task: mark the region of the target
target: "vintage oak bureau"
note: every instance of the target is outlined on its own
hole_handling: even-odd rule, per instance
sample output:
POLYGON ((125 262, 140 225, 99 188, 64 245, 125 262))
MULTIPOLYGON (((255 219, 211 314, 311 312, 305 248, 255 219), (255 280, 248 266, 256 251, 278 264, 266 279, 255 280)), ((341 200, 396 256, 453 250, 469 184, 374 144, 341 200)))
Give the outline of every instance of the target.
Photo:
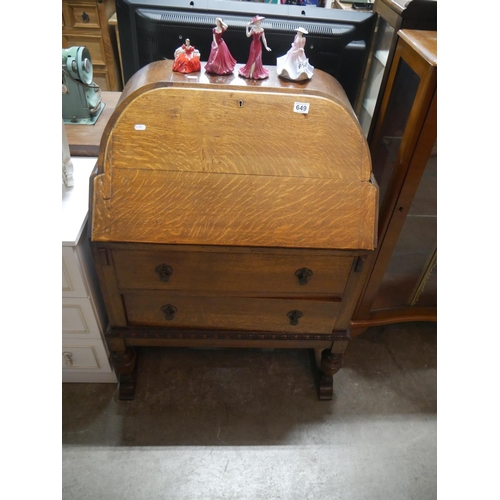
POLYGON ((334 78, 318 69, 310 82, 295 83, 278 79, 275 67, 269 67, 270 78, 259 81, 246 80, 235 75, 211 77, 202 70, 188 75, 172 72, 172 61, 165 60, 148 65, 130 79, 104 132, 100 146, 97 169, 91 184, 91 245, 109 319, 106 339, 120 383, 119 399, 133 399, 135 385, 137 346, 170 346, 276 348, 308 348, 317 355, 319 399, 332 399, 333 375, 339 370, 349 339, 349 323, 365 277, 363 263, 376 245, 378 188, 373 179, 368 147, 344 91, 334 78))

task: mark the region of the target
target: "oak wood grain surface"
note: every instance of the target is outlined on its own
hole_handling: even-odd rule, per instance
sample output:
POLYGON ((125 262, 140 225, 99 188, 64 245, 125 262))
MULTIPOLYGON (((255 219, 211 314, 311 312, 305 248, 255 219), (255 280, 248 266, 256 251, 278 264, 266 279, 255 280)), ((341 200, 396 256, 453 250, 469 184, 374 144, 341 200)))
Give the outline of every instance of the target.
POLYGON ((342 295, 351 268, 353 257, 314 256, 314 252, 300 255, 258 254, 244 254, 193 252, 173 252, 165 248, 154 251, 139 251, 132 248, 126 251, 114 250, 112 256, 117 274, 117 282, 120 290, 133 289, 151 289, 216 293, 224 292, 243 295, 250 293, 273 294, 292 294, 301 295, 321 294, 329 296, 342 295), (167 281, 162 281, 156 267, 162 264, 170 267, 172 272, 167 281), (313 272, 305 284, 300 284, 296 272, 305 267, 313 272))
POLYGON ((194 295, 183 295, 173 292, 145 292, 124 293, 124 301, 130 325, 159 326, 167 328, 183 327, 188 328, 231 329, 301 333, 315 332, 328 334, 332 331, 339 306, 339 302, 292 299, 240 297, 210 297, 194 295), (177 310, 172 319, 167 320, 161 308, 166 305, 173 305, 177 310), (291 325, 288 313, 295 310, 300 311, 302 315, 296 325, 291 325))
MULTIPOLYGON (((202 174, 198 173, 117 169, 113 175, 113 196, 109 203, 112 218, 106 223, 110 241, 185 244, 298 247, 303 248, 372 249, 377 189, 369 183, 328 179, 285 177, 261 177, 237 175, 202 174)), ((99 221, 94 220, 94 239, 100 240, 99 221)))

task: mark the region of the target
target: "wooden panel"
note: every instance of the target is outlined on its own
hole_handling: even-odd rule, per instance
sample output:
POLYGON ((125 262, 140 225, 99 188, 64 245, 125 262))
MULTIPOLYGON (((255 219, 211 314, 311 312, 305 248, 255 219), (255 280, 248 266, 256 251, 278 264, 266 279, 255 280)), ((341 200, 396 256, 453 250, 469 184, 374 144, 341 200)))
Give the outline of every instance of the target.
POLYGON ((124 301, 130 325, 154 326, 177 328, 202 328, 224 330, 269 331, 299 333, 331 333, 340 302, 305 300, 217 297, 193 296, 164 292, 138 292, 124 294, 124 301), (171 320, 167 320, 161 308, 166 305, 171 305, 178 309, 171 320), (296 309, 304 315, 298 320, 298 325, 291 325, 287 314, 296 309))
MULTIPOLYGON (((302 248, 373 249, 376 215, 377 188, 369 182, 343 182, 331 179, 262 177, 247 175, 227 175, 121 169, 114 169, 112 173, 112 193, 110 211, 103 208, 94 213, 93 240, 100 239, 100 230, 109 230, 109 241, 185 244, 291 247, 302 248), (113 219, 100 221, 96 216, 100 212, 107 217, 113 213, 113 219), (98 222, 106 222, 102 228, 98 222)), ((101 198, 97 197, 97 206, 101 206, 101 198)), ((103 194, 102 203, 109 204, 103 194)), ((101 236, 108 239, 106 233, 101 236)))
POLYGON ((93 71, 93 79, 94 83, 98 85, 101 89, 107 89, 111 88, 110 76, 107 70, 94 66, 93 71))
POLYGON ((65 33, 62 37, 62 48, 69 48, 75 46, 85 46, 90 52, 93 65, 99 65, 106 66, 106 61, 105 50, 102 38, 99 33, 92 35, 87 34, 84 32, 75 32, 71 33, 65 33))
POLYGON ((351 118, 347 110, 336 102, 319 96, 278 93, 271 95, 263 92, 237 91, 230 92, 216 89, 178 88, 157 88, 134 99, 122 113, 112 132, 115 154, 113 168, 229 173, 271 176, 333 178, 369 181, 371 166, 365 142, 357 122, 351 118), (305 114, 293 112, 296 101, 309 103, 309 112, 305 114))
POLYGON ((65 11, 65 22, 68 27, 90 29, 94 28, 100 29, 100 22, 98 9, 95 2, 83 3, 79 3, 68 1, 62 6, 65 11))
POLYGON ((318 257, 308 254, 290 256, 271 254, 241 254, 170 251, 166 248, 155 251, 143 251, 133 250, 127 251, 113 250, 113 259, 116 270, 118 285, 120 289, 134 288, 149 289, 178 290, 209 293, 228 292, 274 294, 278 293, 297 294, 317 294, 342 295, 348 277, 353 257, 318 257), (161 264, 167 264, 174 271, 167 282, 161 281, 155 267, 161 264), (304 267, 309 269, 314 273, 303 286, 294 273, 304 267))

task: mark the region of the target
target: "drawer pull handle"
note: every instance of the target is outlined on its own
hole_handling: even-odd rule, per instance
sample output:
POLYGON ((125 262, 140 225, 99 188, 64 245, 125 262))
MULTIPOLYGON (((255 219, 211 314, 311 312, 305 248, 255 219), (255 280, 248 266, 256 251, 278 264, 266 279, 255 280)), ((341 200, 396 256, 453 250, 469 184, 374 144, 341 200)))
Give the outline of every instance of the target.
POLYGON ((84 12, 83 11, 81 18, 82 16, 82 19, 84 23, 88 23, 90 20, 90 18, 88 14, 84 12))
POLYGON ((73 364, 72 357, 72 353, 70 352, 63 352, 63 356, 65 357, 65 362, 66 366, 72 366, 73 364))
POLYGON ((297 325, 299 321, 298 321, 303 315, 304 314, 300 311, 296 310, 292 310, 287 313, 287 315, 290 320, 290 324, 293 325, 297 325))
POLYGON ((160 310, 164 313, 166 321, 167 320, 173 320, 174 316, 177 312, 177 308, 170 304, 166 304, 168 305, 163 305, 160 310))
POLYGON ((308 283, 308 279, 313 276, 313 271, 310 269, 305 267, 300 269, 295 272, 295 276, 298 278, 299 284, 300 285, 305 285, 308 283))
POLYGON ((173 271, 172 267, 163 263, 157 266, 156 265, 155 271, 159 276, 161 281, 164 282, 168 282, 170 277, 173 273, 173 271))

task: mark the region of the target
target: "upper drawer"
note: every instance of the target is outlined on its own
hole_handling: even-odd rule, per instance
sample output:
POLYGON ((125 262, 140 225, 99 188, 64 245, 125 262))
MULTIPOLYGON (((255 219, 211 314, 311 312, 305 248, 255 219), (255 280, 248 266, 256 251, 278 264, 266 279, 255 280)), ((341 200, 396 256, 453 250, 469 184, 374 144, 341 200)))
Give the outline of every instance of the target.
POLYGON ((93 29, 100 28, 100 19, 97 4, 94 2, 74 2, 68 1, 63 4, 63 15, 65 24, 67 27, 80 28, 89 28, 93 29))
POLYGON ((293 255, 254 253, 236 253, 196 251, 172 251, 166 250, 144 251, 113 250, 113 257, 119 289, 158 289, 209 293, 213 292, 269 294, 318 294, 342 296, 352 264, 352 257, 293 255))

